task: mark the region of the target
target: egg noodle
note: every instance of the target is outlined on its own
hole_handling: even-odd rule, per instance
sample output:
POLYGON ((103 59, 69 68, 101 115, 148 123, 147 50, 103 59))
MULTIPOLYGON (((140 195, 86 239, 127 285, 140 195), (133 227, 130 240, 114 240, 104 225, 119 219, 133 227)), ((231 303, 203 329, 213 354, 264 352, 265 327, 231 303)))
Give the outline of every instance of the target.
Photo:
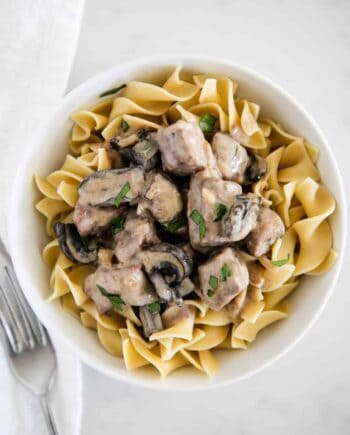
POLYGON ((238 85, 228 77, 212 75, 193 75, 191 80, 183 81, 180 77, 181 67, 177 67, 162 86, 136 81, 129 82, 126 87, 115 95, 105 97, 92 107, 72 114, 73 126, 70 143, 71 153, 66 156, 62 166, 44 178, 35 174, 36 184, 43 197, 36 205, 37 210, 46 217, 46 232, 52 240, 43 248, 43 258, 51 270, 50 284, 52 291, 49 300, 61 299, 63 309, 80 321, 82 325, 95 331, 102 346, 112 355, 123 358, 128 371, 149 365, 155 367, 163 377, 180 367, 190 365, 210 376, 214 375, 218 368, 215 349, 247 349, 262 329, 274 322, 287 317, 286 297, 295 290, 303 274, 316 275, 326 272, 336 260, 337 254, 332 248, 332 232, 327 219, 335 210, 335 200, 327 188, 320 183, 320 175, 317 167, 318 149, 302 138, 288 133, 277 122, 259 117, 260 108, 257 104, 234 97, 238 85), (255 262, 264 268, 265 286, 261 289, 250 284, 246 302, 239 319, 233 324, 224 311, 213 311, 201 300, 184 300, 192 314, 171 327, 152 334, 147 341, 139 332, 140 321, 132 306, 123 305, 120 311, 109 314, 99 314, 94 303, 84 291, 84 279, 97 268, 90 265, 77 265, 64 256, 54 235, 53 224, 58 221, 71 224, 73 209, 78 199, 77 189, 80 182, 94 171, 112 168, 103 142, 115 137, 123 119, 130 127, 130 132, 143 128, 155 129, 193 115, 199 117, 207 112, 216 117, 221 131, 229 131, 236 126, 244 133, 244 145, 267 159, 267 174, 253 185, 253 192, 262 197, 263 205, 270 207, 278 213, 284 222, 286 232, 273 246, 270 252, 258 259, 244 254, 247 262, 255 262))

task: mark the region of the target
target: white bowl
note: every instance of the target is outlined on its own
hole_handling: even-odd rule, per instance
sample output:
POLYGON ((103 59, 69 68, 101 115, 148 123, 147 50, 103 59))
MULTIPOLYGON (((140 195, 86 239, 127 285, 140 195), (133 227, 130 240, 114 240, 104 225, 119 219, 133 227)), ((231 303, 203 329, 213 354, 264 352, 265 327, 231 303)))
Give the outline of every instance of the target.
POLYGON ((346 237, 346 208, 344 190, 339 171, 330 147, 318 126, 300 105, 282 89, 256 72, 222 59, 193 55, 174 55, 142 59, 116 66, 96 76, 82 84, 64 97, 59 107, 47 125, 43 125, 39 137, 31 144, 15 179, 9 216, 9 237, 11 254, 20 283, 31 305, 43 323, 52 334, 62 339, 81 360, 99 371, 116 379, 147 387, 171 390, 186 390, 203 389, 227 384, 249 377, 275 361, 293 347, 310 328, 323 310, 334 288, 341 267, 346 237), (72 112, 80 108, 85 108, 97 100, 99 94, 117 83, 125 82, 135 78, 147 80, 167 73, 178 63, 195 72, 208 72, 226 75, 237 81, 239 94, 260 104, 263 114, 283 124, 288 131, 305 137, 320 148, 319 168, 324 180, 336 198, 337 208, 331 219, 335 248, 340 255, 337 263, 327 274, 317 277, 304 277, 299 287, 289 299, 290 307, 290 317, 264 330, 247 351, 221 351, 219 355, 220 369, 216 377, 210 380, 193 369, 185 368, 175 372, 162 381, 156 372, 148 369, 129 372, 125 369, 123 360, 110 356, 100 345, 95 333, 85 328, 61 309, 60 303, 46 303, 45 299, 49 293, 49 272, 41 257, 42 248, 47 241, 44 220, 33 207, 39 196, 32 181, 34 171, 44 176, 61 165, 64 157, 68 151, 67 142, 72 125, 69 117, 72 112))

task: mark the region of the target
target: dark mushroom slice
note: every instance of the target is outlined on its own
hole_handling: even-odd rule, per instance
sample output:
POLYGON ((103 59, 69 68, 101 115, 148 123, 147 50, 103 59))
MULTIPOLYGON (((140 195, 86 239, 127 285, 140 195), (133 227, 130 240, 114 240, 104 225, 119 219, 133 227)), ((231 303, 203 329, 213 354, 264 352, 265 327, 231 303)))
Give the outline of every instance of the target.
POLYGON ((140 307, 139 312, 140 319, 143 327, 144 336, 147 338, 151 336, 154 333, 159 331, 163 329, 163 326, 161 316, 159 312, 151 312, 149 306, 142 306, 144 307, 140 307))
POLYGON ((217 132, 214 136, 212 142, 212 146, 213 152, 216 158, 217 165, 224 179, 235 181, 242 184, 245 178, 245 173, 250 160, 246 149, 235 140, 234 140, 232 136, 226 133, 217 132))
POLYGON ((253 229, 256 225, 261 203, 261 198, 257 195, 249 193, 248 194, 236 195, 233 203, 226 216, 223 220, 223 230, 226 236, 233 242, 244 239, 253 229))
POLYGON ((182 282, 175 287, 175 292, 179 299, 184 298, 184 297, 189 295, 190 294, 194 291, 195 287, 194 283, 192 282, 190 278, 185 278, 182 282))
POLYGON ((159 223, 164 224, 169 223, 178 217, 182 210, 183 204, 181 195, 176 186, 169 177, 159 172, 151 172, 147 175, 141 201, 139 201, 138 210, 138 214, 144 214, 148 211, 159 223))
POLYGON ((266 160, 262 157, 254 153, 250 153, 249 163, 246 172, 245 176, 244 183, 247 184, 253 183, 258 181, 266 174, 267 168, 266 160))
POLYGON ((257 220, 257 223, 255 227, 244 241, 244 246, 249 253, 255 257, 259 257, 267 253, 276 240, 284 234, 285 230, 283 222, 279 215, 272 210, 266 207, 261 207, 257 220))
POLYGON ((93 263, 97 260, 97 249, 90 250, 87 243, 82 239, 75 225, 58 222, 54 224, 54 231, 56 235, 61 249, 65 256, 71 260, 76 263, 84 264, 88 264, 93 263))
POLYGON ((171 302, 174 298, 174 294, 173 290, 170 286, 166 281, 162 274, 158 272, 153 272, 148 275, 150 280, 152 283, 157 293, 162 300, 167 302, 171 302))
POLYGON ((79 200, 80 204, 98 207, 103 207, 114 206, 117 196, 119 204, 135 201, 143 190, 144 184, 144 171, 142 167, 127 168, 97 171, 85 178, 80 184, 78 188, 79 200))
POLYGON ((162 243, 157 245, 152 246, 146 250, 142 251, 140 257, 146 271, 157 292, 162 299, 168 302, 176 298, 176 291, 174 294, 174 287, 180 283, 192 273, 192 260, 181 248, 167 243, 162 243))
POLYGON ((142 259, 146 272, 149 273, 158 272, 167 277, 167 282, 172 283, 178 283, 191 274, 192 270, 192 259, 186 254, 184 250, 177 246, 166 243, 160 243, 162 244, 155 245, 142 252, 142 259))
POLYGON ((110 143, 113 149, 117 150, 119 153, 135 165, 139 165, 143 167, 146 172, 154 168, 158 162, 158 153, 159 147, 157 142, 155 139, 155 133, 141 128, 138 133, 123 138, 117 137, 111 139, 110 143))

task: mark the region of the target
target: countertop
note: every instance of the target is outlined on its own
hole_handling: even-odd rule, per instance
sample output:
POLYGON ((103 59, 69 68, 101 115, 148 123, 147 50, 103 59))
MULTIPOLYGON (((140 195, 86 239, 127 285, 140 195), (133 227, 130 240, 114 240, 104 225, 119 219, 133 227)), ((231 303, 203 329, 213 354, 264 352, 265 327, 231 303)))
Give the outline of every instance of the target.
MULTIPOLYGON (((222 56, 253 68, 269 77, 287 90, 307 109, 322 128, 332 146, 347 187, 350 182, 349 160, 350 88, 350 2, 337 0, 317 1, 279 1, 179 0, 175 2, 124 0, 88 1, 86 5, 77 53, 69 83, 70 89, 94 74, 115 64, 142 56, 163 53, 190 52, 222 56)), ((350 299, 349 281, 350 275, 350 262, 348 253, 335 291, 321 318, 298 346, 274 365, 248 380, 228 387, 205 393, 168 393, 145 390, 109 379, 87 367, 83 366, 84 402, 82 434, 86 435, 123 433, 128 435, 145 434, 237 434, 318 434, 350 434, 350 323, 349 319, 350 299)))

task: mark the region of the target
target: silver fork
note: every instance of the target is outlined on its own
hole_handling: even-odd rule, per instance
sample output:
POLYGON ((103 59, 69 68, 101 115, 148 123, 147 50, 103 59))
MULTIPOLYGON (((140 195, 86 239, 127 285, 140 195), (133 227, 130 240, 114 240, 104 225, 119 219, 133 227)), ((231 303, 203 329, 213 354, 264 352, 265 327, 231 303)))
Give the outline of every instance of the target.
POLYGON ((48 402, 50 389, 56 373, 56 354, 46 330, 34 313, 27 302, 16 277, 10 257, 0 237, 0 321, 1 329, 0 338, 4 345, 5 352, 10 369, 17 380, 33 394, 39 398, 48 431, 52 435, 58 434, 48 402))

